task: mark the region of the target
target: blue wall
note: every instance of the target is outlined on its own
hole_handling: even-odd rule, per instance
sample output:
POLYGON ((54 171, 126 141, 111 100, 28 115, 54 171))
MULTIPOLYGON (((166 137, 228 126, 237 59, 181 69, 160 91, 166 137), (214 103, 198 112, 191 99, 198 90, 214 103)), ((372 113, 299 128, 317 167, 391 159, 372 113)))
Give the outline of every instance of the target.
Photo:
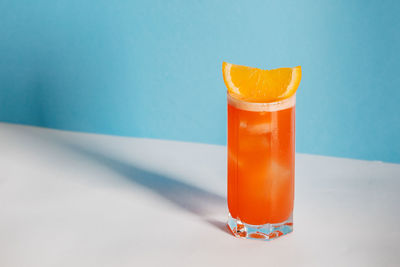
POLYGON ((365 159, 400 162, 400 52, 400 1, 171 1, 94 1, 74 0, 44 1, 0 0, 0 121, 35 125, 61 129, 119 135, 171 139, 221 144, 226 142, 226 107, 225 90, 221 70, 222 61, 265 68, 302 65, 303 79, 298 92, 297 111, 297 151, 302 152, 365 159))

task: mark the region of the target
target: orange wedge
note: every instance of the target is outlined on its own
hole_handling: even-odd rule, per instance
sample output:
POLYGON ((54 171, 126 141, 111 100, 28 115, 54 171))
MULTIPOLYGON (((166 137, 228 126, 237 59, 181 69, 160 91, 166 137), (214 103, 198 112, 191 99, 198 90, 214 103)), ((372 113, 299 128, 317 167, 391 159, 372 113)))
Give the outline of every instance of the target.
POLYGON ((299 66, 292 68, 281 68, 270 70, 265 70, 223 62, 222 66, 224 82, 228 89, 228 92, 234 97, 245 101, 254 102, 276 102, 290 97, 296 92, 301 80, 301 67, 299 66))

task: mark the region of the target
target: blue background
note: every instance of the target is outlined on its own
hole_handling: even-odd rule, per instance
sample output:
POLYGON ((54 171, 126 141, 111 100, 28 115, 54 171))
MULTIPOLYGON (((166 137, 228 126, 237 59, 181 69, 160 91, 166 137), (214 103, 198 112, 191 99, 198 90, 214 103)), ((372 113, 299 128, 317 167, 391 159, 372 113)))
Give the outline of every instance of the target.
POLYGON ((74 0, 44 1, 0 0, 0 121, 27 124, 69 130, 119 135, 171 139, 219 144, 226 144, 226 95, 221 70, 222 61, 264 68, 302 65, 303 77, 297 96, 297 151, 300 152, 383 161, 400 162, 400 74, 400 34, 400 1, 143 1, 94 1, 74 0))

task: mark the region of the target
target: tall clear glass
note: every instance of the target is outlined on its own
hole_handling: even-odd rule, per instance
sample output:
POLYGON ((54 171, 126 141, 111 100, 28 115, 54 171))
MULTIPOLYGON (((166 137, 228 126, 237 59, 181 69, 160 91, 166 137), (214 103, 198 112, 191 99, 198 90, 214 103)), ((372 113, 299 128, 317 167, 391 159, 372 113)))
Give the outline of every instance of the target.
POLYGON ((295 151, 295 109, 296 95, 281 101, 270 103, 259 103, 247 102, 234 98, 228 93, 228 203, 229 213, 228 226, 235 236, 244 238, 270 240, 289 233, 293 231, 293 220, 292 216, 294 201, 295 151))

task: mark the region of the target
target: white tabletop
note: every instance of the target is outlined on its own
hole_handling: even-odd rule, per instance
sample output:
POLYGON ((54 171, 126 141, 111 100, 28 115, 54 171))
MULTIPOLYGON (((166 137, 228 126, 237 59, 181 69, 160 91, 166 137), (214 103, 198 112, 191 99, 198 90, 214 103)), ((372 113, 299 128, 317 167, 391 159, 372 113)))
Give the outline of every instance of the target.
POLYGON ((300 154, 296 158, 296 195, 293 233, 271 242, 237 239, 229 234, 224 224, 227 216, 226 197, 226 147, 222 146, 66 132, 0 123, 0 267, 17 266, 75 266, 244 266, 400 266, 400 165, 300 154))

